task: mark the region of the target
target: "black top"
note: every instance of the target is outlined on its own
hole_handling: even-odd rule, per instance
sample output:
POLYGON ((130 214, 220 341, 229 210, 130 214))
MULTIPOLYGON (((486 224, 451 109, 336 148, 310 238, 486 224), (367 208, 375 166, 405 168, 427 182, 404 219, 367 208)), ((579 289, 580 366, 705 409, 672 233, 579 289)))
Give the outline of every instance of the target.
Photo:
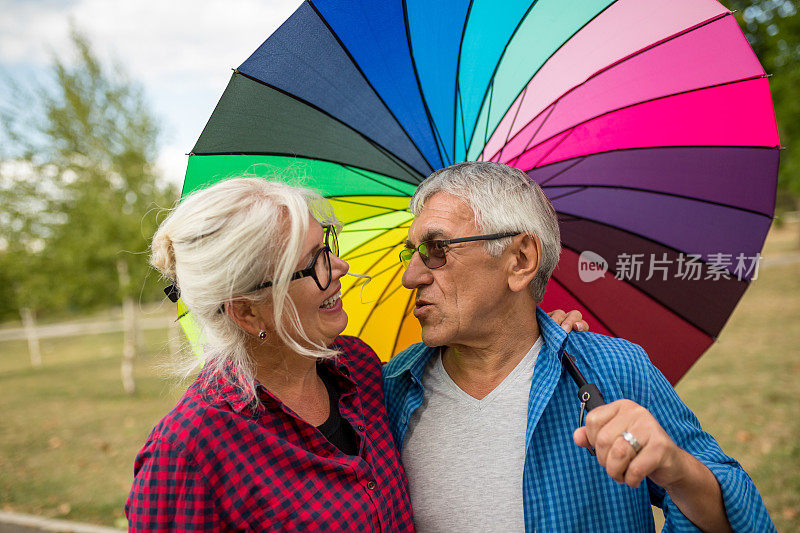
POLYGON ((339 410, 339 401, 341 394, 333 376, 321 365, 318 366, 319 375, 328 390, 330 405, 330 413, 328 419, 322 424, 317 427, 327 440, 345 454, 352 456, 358 454, 358 438, 349 422, 345 419, 341 417, 339 410))

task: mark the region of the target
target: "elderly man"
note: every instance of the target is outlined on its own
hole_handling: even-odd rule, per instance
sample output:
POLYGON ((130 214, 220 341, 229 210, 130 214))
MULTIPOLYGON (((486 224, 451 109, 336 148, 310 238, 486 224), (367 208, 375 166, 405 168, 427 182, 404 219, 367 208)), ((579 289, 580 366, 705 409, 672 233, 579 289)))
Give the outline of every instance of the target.
POLYGON ((580 405, 576 386, 562 366, 559 350, 567 334, 538 307, 561 252, 557 215, 541 189, 522 172, 501 164, 469 162, 439 170, 421 184, 410 203, 415 217, 402 258, 407 265, 402 284, 416 291, 414 314, 421 324, 423 344, 416 344, 393 358, 384 369, 386 398, 392 430, 407 472, 416 524, 419 531, 653 531, 651 503, 665 510, 665 530, 766 531, 775 530, 756 488, 738 463, 724 454, 640 348, 624 340, 588 333, 571 333, 565 345, 586 378, 597 385, 608 403, 591 411, 584 427, 578 427, 580 405))

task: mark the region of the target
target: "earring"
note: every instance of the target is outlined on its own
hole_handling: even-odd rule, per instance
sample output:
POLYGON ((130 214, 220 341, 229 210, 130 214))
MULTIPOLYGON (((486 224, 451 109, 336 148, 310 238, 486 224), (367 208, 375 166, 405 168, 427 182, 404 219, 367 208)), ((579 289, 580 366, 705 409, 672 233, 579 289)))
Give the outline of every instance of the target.
POLYGON ((267 337, 267 333, 265 330, 261 330, 258 334, 258 338, 262 340, 265 340, 267 337))

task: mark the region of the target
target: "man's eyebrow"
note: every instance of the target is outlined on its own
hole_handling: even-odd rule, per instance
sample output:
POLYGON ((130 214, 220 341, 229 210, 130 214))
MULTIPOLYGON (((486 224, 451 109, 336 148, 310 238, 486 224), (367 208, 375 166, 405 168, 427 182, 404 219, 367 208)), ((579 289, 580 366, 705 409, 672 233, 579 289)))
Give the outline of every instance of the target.
MULTIPOLYGON (((421 236, 420 242, 424 242, 432 240, 447 238, 447 235, 445 231, 441 229, 429 229, 421 236)), ((404 245, 408 248, 415 248, 415 246, 410 240, 406 240, 404 245)))

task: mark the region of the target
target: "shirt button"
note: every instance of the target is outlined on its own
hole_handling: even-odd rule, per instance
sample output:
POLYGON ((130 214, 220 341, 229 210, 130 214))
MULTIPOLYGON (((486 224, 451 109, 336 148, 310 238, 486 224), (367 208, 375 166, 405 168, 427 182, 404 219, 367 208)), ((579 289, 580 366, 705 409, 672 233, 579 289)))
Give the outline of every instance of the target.
POLYGON ((376 483, 372 480, 367 483, 367 488, 370 490, 374 490, 376 487, 376 483))
POLYGON ((363 424, 359 424, 357 427, 357 430, 361 432, 365 431, 365 426, 363 424))

